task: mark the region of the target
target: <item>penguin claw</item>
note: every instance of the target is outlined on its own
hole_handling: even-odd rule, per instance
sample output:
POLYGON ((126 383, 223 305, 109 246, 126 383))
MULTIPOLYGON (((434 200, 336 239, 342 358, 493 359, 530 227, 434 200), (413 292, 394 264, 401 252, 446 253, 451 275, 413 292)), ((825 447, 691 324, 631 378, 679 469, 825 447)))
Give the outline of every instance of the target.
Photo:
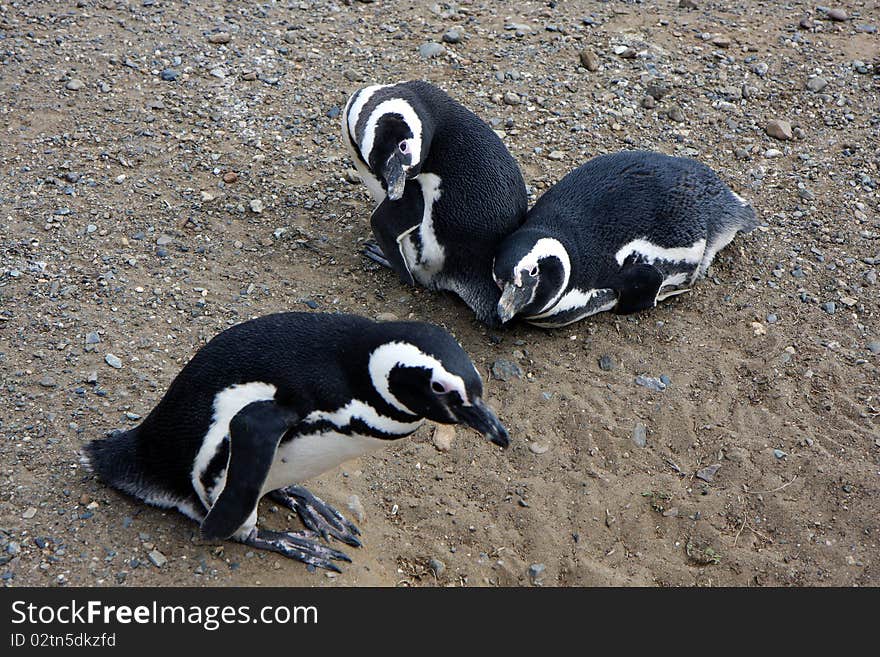
POLYGON ((254 548, 272 551, 306 564, 315 568, 321 568, 340 573, 341 569, 331 560, 351 562, 350 558, 344 553, 314 541, 315 534, 309 531, 303 532, 278 532, 270 530, 254 529, 248 537, 241 542, 254 548))
POLYGON ((269 495, 271 499, 296 512, 305 526, 310 530, 320 535, 327 541, 330 536, 353 547, 361 547, 362 543, 357 537, 360 533, 359 529, 334 508, 327 504, 304 488, 299 486, 291 486, 286 488, 273 491, 269 495))
POLYGON ((386 268, 393 269, 391 265, 378 243, 372 240, 366 242, 364 248, 364 255, 375 262, 386 268))

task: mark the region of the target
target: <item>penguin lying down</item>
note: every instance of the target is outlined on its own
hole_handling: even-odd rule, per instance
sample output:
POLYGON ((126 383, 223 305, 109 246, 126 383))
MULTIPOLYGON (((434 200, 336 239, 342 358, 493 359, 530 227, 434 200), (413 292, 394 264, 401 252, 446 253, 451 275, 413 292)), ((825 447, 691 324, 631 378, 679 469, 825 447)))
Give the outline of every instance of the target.
POLYGON ((248 321, 220 333, 198 351, 177 376, 160 402, 138 427, 85 445, 83 462, 109 485, 159 507, 174 508, 200 523, 204 538, 237 540, 255 548, 271 550, 311 565, 338 571, 332 560, 351 561, 346 555, 315 540, 330 536, 357 547, 359 530, 338 512, 297 484, 341 464, 413 433, 428 419, 444 424, 467 424, 501 447, 509 445, 508 432, 482 399, 482 380, 467 354, 447 332, 433 325, 419 322, 378 323, 353 315, 306 313, 280 313, 248 321), (294 533, 272 531, 256 527, 259 498, 265 495, 296 512, 308 530, 294 533))
POLYGON ((607 309, 623 315, 649 309, 665 298, 684 293, 705 273, 716 253, 730 242, 738 232, 749 232, 758 225, 752 206, 728 188, 709 167, 694 160, 643 151, 625 151, 594 158, 572 172, 544 194, 527 215, 524 225, 504 239, 494 259, 493 274, 502 294, 496 311, 502 324, 518 315, 536 326, 561 327, 607 309))

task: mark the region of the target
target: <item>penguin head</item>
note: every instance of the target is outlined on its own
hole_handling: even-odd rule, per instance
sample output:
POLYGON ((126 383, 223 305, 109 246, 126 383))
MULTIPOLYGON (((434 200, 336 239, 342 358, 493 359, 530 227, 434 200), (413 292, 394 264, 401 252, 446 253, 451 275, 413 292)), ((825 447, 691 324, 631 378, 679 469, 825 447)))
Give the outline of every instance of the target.
POLYGON ((493 264, 493 277, 502 293, 496 310, 502 325, 518 314, 534 315, 551 306, 564 292, 570 276, 570 259, 566 250, 557 240, 532 234, 526 231, 517 231, 503 241, 493 264))
POLYGON ((416 110, 411 102, 402 98, 392 98, 379 104, 371 115, 364 133, 364 140, 360 148, 372 172, 380 178, 389 200, 396 201, 403 196, 406 180, 419 174, 428 150, 430 139, 430 122, 425 120, 416 110))
POLYGON ((495 414, 482 400, 483 390, 481 378, 469 357, 460 346, 446 331, 430 324, 407 322, 390 322, 379 325, 390 338, 375 348, 369 357, 369 374, 372 385, 385 402, 405 413, 443 424, 464 424, 471 427, 499 446, 507 447, 510 442, 508 433, 495 414))

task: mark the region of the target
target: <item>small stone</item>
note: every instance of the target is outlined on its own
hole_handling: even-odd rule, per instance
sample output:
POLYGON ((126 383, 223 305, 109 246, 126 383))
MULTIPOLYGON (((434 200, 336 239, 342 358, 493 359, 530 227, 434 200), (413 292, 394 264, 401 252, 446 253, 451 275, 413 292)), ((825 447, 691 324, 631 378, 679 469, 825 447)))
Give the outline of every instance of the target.
POLYGON ((22 513, 22 518, 25 519, 30 519, 34 518, 37 512, 37 509, 33 507, 30 507, 22 513))
POLYGON ((840 299, 841 303, 848 307, 852 307, 857 305, 858 301, 856 298, 845 296, 840 299))
POLYGON ((719 464, 713 464, 697 471, 695 475, 698 478, 706 482, 712 482, 716 473, 720 469, 721 465, 719 464))
POLYGON ((773 452, 774 456, 778 459, 782 459, 789 455, 781 449, 774 449, 773 452))
POLYGON ((327 114, 328 118, 332 119, 336 119, 340 116, 341 112, 340 108, 337 106, 333 106, 328 110, 327 114))
POLYGON ((179 76, 179 72, 173 69, 168 68, 161 71, 160 76, 160 80, 171 82, 176 81, 179 76))
POLYGON ((55 382, 54 378, 49 375, 44 375, 39 381, 39 385, 43 387, 49 388, 53 388, 57 386, 56 382, 55 382))
POLYGON ((872 341, 867 344, 867 347, 870 352, 874 354, 880 354, 880 341, 872 341))
POLYGON ((591 72, 597 71, 599 67, 599 60, 593 51, 586 49, 580 52, 579 57, 582 66, 591 72))
POLYGON ((848 15, 844 9, 838 8, 831 8, 827 13, 827 15, 832 21, 841 22, 848 20, 848 15))
POLYGON ((534 584, 538 584, 546 568, 545 564, 541 563, 536 563, 529 566, 528 570, 528 574, 530 578, 534 584))
POLYGON ((645 425, 641 423, 637 423, 633 429, 632 438, 633 443, 638 447, 643 448, 647 446, 647 430, 645 425))
POLYGON ((233 183, 237 181, 239 176, 236 172, 231 172, 231 171, 224 174, 222 180, 223 178, 224 183, 229 184, 233 183))
POLYGON ((717 47, 726 49, 730 46, 732 42, 730 38, 724 35, 716 35, 711 39, 711 43, 717 47))
POLYGON ((767 135, 778 140, 790 140, 793 138, 792 127, 790 123, 784 120, 776 119, 769 121, 765 129, 767 135))
POLYGON ((121 360, 113 354, 109 353, 105 355, 105 362, 110 366, 116 369, 120 369, 123 365, 121 360))
POLYGON ((362 182, 362 178, 356 169, 347 169, 345 175, 346 181, 351 184, 358 184, 362 182))
POLYGON ((124 174, 119 174, 113 181, 117 184, 121 184, 126 180, 127 176, 124 174))
POLYGON ((529 442, 529 448, 531 452, 537 455, 541 455, 549 451, 549 446, 535 442, 529 442))
POLYGON ((158 550, 154 549, 148 553, 148 557, 151 562, 158 568, 163 567, 167 562, 167 558, 158 550))
POLYGON ((520 367, 515 363, 508 360, 500 359, 494 362, 491 367, 491 372, 494 378, 501 381, 508 381, 514 378, 522 378, 523 373, 520 367))
POLYGON ((640 386, 656 391, 664 391, 667 386, 659 378, 649 377, 645 375, 638 375, 635 379, 635 383, 640 386))
POLYGON ((388 312, 383 313, 376 314, 376 320, 381 322, 398 321, 399 317, 396 314, 388 312))
POLYGON ((822 91, 828 84, 827 80, 818 76, 816 76, 809 79, 806 84, 806 88, 811 91, 817 93, 822 91))
POLYGON ((513 106, 521 104, 522 101, 519 95, 513 92, 506 92, 503 96, 503 101, 505 104, 513 106))
POLYGON ((172 243, 174 238, 168 235, 163 234, 157 239, 156 244, 160 246, 164 246, 172 243))
POLYGON ((563 159, 565 155, 562 151, 554 150, 549 153, 547 157, 552 160, 559 161, 563 159))
POLYGON ((820 304, 820 308, 828 314, 833 315, 836 311, 836 304, 830 301, 820 304))
POLYGON ((433 436, 433 443, 436 449, 442 452, 446 452, 450 450, 454 441, 456 433, 455 426, 453 425, 449 425, 437 424, 434 429, 433 436))
POLYGON ((683 123, 686 119, 683 110, 677 105, 671 105, 667 111, 667 115, 669 119, 673 121, 679 123, 683 123))
POLYGON ((249 207, 250 211, 256 214, 261 214, 265 208, 261 199, 253 199, 249 201, 249 207))
POLYGON ((768 149, 763 153, 764 157, 770 159, 779 157, 783 155, 783 152, 777 149, 768 149))
POLYGON ((419 48, 419 55, 423 58, 428 59, 437 57, 445 53, 445 48, 441 43, 431 42, 422 44, 419 48))
POLYGON ((682 9, 697 9, 698 6, 695 0, 679 0, 678 7, 682 9))
POLYGON ((677 517, 679 512, 678 507, 671 507, 671 508, 664 510, 661 515, 664 517, 677 517))
POLYGON ((69 90, 76 91, 80 90, 85 87, 85 83, 78 79, 72 79, 66 83, 65 88, 69 90))
POLYGON ((453 44, 457 44, 461 42, 462 38, 462 31, 456 28, 452 28, 446 32, 442 36, 442 41, 446 43, 453 44))
POLYGON ((800 19, 799 24, 799 29, 810 30, 815 27, 815 24, 810 16, 805 16, 800 19))
POLYGON ((446 565, 440 560, 436 558, 431 558, 428 565, 435 577, 439 578, 443 573, 446 569, 446 565))
POLYGON ((350 495, 347 501, 347 507, 356 521, 359 523, 363 523, 365 516, 365 510, 358 495, 350 495))
POLYGON ((623 59, 633 59, 637 56, 637 52, 633 49, 627 46, 621 46, 616 46, 613 50, 614 54, 618 56, 623 59))
POLYGON ((641 106, 646 109, 652 109, 656 106, 656 102, 653 96, 645 95, 640 102, 641 106))
POLYGON ((205 203, 215 200, 216 196, 214 192, 209 190, 204 190, 200 192, 200 200, 205 203))
POLYGON ((608 355, 604 355, 599 358, 599 366, 601 370, 606 371, 612 371, 615 369, 616 365, 615 361, 608 355))
POLYGON ((653 98, 657 101, 661 100, 669 91, 668 87, 664 85, 658 84, 655 84, 647 86, 645 93, 653 98))
POLYGON ((208 36, 208 41, 213 44, 224 44, 229 43, 231 39, 231 35, 226 32, 217 32, 219 33, 214 33, 208 36))
POLYGON ((227 75, 227 70, 219 66, 214 68, 209 71, 211 75, 219 79, 225 79, 227 75))
POLYGON ((767 323, 772 324, 776 323, 778 320, 778 316, 775 314, 771 313, 766 316, 766 319, 767 323))

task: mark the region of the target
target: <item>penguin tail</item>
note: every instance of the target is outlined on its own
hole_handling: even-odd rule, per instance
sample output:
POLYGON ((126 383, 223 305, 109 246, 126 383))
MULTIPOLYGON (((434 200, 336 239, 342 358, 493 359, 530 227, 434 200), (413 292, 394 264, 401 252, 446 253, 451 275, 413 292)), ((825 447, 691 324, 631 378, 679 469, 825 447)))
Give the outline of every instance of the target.
POLYGON ((143 474, 138 470, 137 441, 138 427, 130 430, 111 432, 106 438, 92 440, 83 447, 80 458, 82 465, 106 483, 118 489, 131 493, 133 488, 137 488, 136 482, 143 480, 143 474))

